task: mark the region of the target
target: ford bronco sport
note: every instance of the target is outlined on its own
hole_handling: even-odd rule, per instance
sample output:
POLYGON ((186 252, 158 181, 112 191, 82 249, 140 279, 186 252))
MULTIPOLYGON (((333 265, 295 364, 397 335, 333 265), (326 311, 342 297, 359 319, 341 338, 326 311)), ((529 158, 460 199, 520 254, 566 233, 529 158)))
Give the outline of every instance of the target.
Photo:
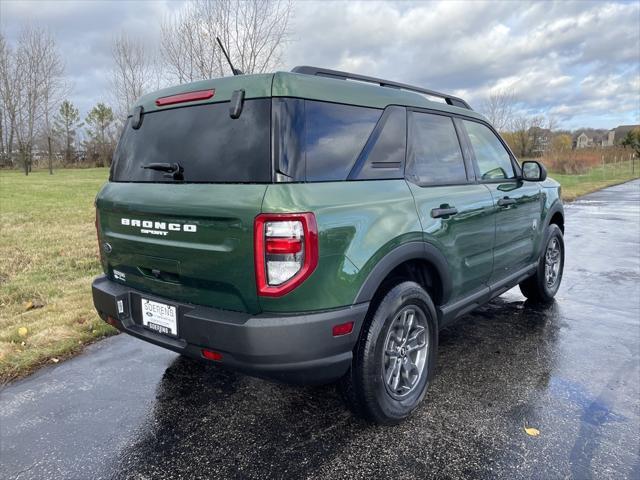
POLYGON ((344 72, 298 66, 292 71, 214 79, 170 88, 142 97, 131 111, 115 153, 109 179, 96 198, 96 226, 104 274, 92 282, 94 305, 103 319, 124 332, 179 353, 266 378, 307 384, 339 381, 346 400, 356 412, 377 423, 396 423, 408 416, 421 401, 434 374, 439 329, 518 284, 528 299, 550 302, 560 285, 564 263, 563 218, 559 184, 548 178, 541 164, 528 160, 519 165, 510 149, 484 117, 474 112, 464 100, 430 90, 344 72))

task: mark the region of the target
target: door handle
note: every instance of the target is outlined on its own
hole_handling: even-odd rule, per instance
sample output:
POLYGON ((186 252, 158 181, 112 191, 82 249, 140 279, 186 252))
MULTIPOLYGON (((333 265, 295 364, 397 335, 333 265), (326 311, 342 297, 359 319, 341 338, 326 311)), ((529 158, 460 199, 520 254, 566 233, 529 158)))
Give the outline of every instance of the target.
POLYGON ((431 217, 434 218, 439 218, 446 217, 457 214, 458 212, 457 208, 453 207, 442 207, 440 208, 435 208, 431 210, 431 217))
POLYGON ((504 207, 516 204, 517 200, 512 198, 506 197, 499 199, 497 203, 499 207, 504 207))

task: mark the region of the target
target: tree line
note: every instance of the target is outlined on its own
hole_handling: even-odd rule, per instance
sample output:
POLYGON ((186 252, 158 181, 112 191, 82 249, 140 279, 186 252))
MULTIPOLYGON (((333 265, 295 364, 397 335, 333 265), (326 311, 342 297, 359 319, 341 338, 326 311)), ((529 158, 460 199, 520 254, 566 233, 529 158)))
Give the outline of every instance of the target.
POLYGON ((24 26, 12 44, 0 31, 0 166, 20 167, 29 175, 35 160, 45 161, 51 174, 55 165, 79 165, 105 166, 110 164, 119 133, 133 104, 145 93, 167 86, 223 76, 232 73, 216 40, 220 38, 235 67, 245 73, 261 73, 272 70, 279 64, 283 47, 289 38, 289 22, 292 12, 292 0, 193 0, 174 14, 164 19, 159 27, 160 41, 158 46, 146 44, 143 39, 123 31, 113 37, 111 49, 112 62, 109 91, 103 93, 105 98, 90 109, 84 117, 70 99, 73 89, 65 74, 65 66, 54 35, 44 27, 24 26))
MULTIPOLYGON (((560 129, 556 120, 551 114, 531 114, 525 110, 514 89, 497 89, 491 91, 486 99, 481 105, 480 110, 501 134, 517 157, 524 158, 539 156, 549 153, 558 154, 571 150, 574 146, 574 133, 568 130, 560 129)), ((630 148, 635 154, 640 156, 640 130, 635 129, 628 132, 623 139, 615 138, 615 144, 625 148, 630 148)), ((590 128, 576 130, 592 136, 604 136, 608 130, 598 130, 590 128)))
POLYGON ((106 156, 114 142, 110 128, 114 121, 114 116, 111 108, 99 102, 86 116, 82 124, 78 109, 66 97, 70 92, 70 88, 64 77, 64 65, 52 34, 44 28, 25 26, 21 31, 14 46, 9 45, 4 35, 0 33, 0 164, 7 166, 21 166, 27 176, 32 169, 34 158, 46 158, 49 171, 53 172, 53 163, 70 165, 79 162, 78 151, 93 152, 93 159, 104 165, 106 156), (80 144, 77 140, 77 133, 84 126, 85 140, 80 144))
MULTIPOLYGON (((550 115, 532 115, 518 109, 519 103, 515 89, 497 89, 490 91, 488 97, 482 104, 480 110, 501 134, 516 156, 525 158, 535 156, 539 147, 542 143, 543 137, 556 130, 558 122, 550 115)), ((544 138, 546 147, 560 150, 571 149, 572 143, 572 138, 568 131, 557 132, 551 139, 544 138)))

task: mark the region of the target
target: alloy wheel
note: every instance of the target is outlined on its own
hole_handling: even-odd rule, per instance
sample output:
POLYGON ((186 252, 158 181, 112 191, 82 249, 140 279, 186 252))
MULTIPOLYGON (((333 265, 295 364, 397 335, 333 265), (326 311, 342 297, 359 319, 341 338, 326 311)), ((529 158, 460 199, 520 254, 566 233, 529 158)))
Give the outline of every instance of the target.
POLYGON ((561 256, 560 244, 557 238, 553 236, 548 245, 545 254, 545 281, 548 289, 553 289, 558 281, 560 272, 562 259, 561 256))
POLYGON ((429 346, 428 325, 426 317, 422 309, 414 305, 408 305, 399 311, 394 318, 384 343, 383 360, 383 380, 387 391, 393 399, 403 399, 412 392, 418 384, 426 368, 429 346))

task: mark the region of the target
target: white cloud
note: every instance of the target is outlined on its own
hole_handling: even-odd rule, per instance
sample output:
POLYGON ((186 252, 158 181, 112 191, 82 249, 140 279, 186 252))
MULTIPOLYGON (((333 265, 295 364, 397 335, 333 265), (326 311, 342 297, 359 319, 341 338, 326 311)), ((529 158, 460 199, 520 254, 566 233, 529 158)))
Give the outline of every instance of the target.
MULTIPOLYGON (((611 127, 621 123, 639 123, 640 29, 640 4, 623 2, 484 2, 480 1, 408 2, 323 2, 301 1, 295 4, 295 14, 291 27, 292 39, 283 56, 284 69, 303 64, 339 68, 461 94, 478 107, 492 88, 513 87, 523 109, 535 113, 556 114, 564 127, 575 128, 580 126, 611 127)), ((0 26, 10 39, 24 21, 48 25, 58 37, 69 75, 75 83, 74 99, 85 109, 99 98, 107 98, 111 38, 122 30, 146 39, 151 46, 158 46, 160 23, 165 15, 184 5, 170 0, 127 2, 8 2, 4 0, 0 4, 0 26)))
POLYGON ((640 9, 638 3, 538 2, 428 2, 412 4, 366 3, 335 4, 299 4, 296 32, 303 32, 287 51, 288 66, 301 63, 346 69, 452 92, 468 98, 472 105, 479 106, 491 89, 510 88, 515 90, 522 109, 535 113, 555 112, 565 127, 577 127, 587 121, 594 126, 615 126, 604 122, 627 123, 639 121, 638 100, 640 93, 634 87, 640 61, 640 9), (585 77, 593 78, 593 88, 586 88, 580 84, 585 77))

